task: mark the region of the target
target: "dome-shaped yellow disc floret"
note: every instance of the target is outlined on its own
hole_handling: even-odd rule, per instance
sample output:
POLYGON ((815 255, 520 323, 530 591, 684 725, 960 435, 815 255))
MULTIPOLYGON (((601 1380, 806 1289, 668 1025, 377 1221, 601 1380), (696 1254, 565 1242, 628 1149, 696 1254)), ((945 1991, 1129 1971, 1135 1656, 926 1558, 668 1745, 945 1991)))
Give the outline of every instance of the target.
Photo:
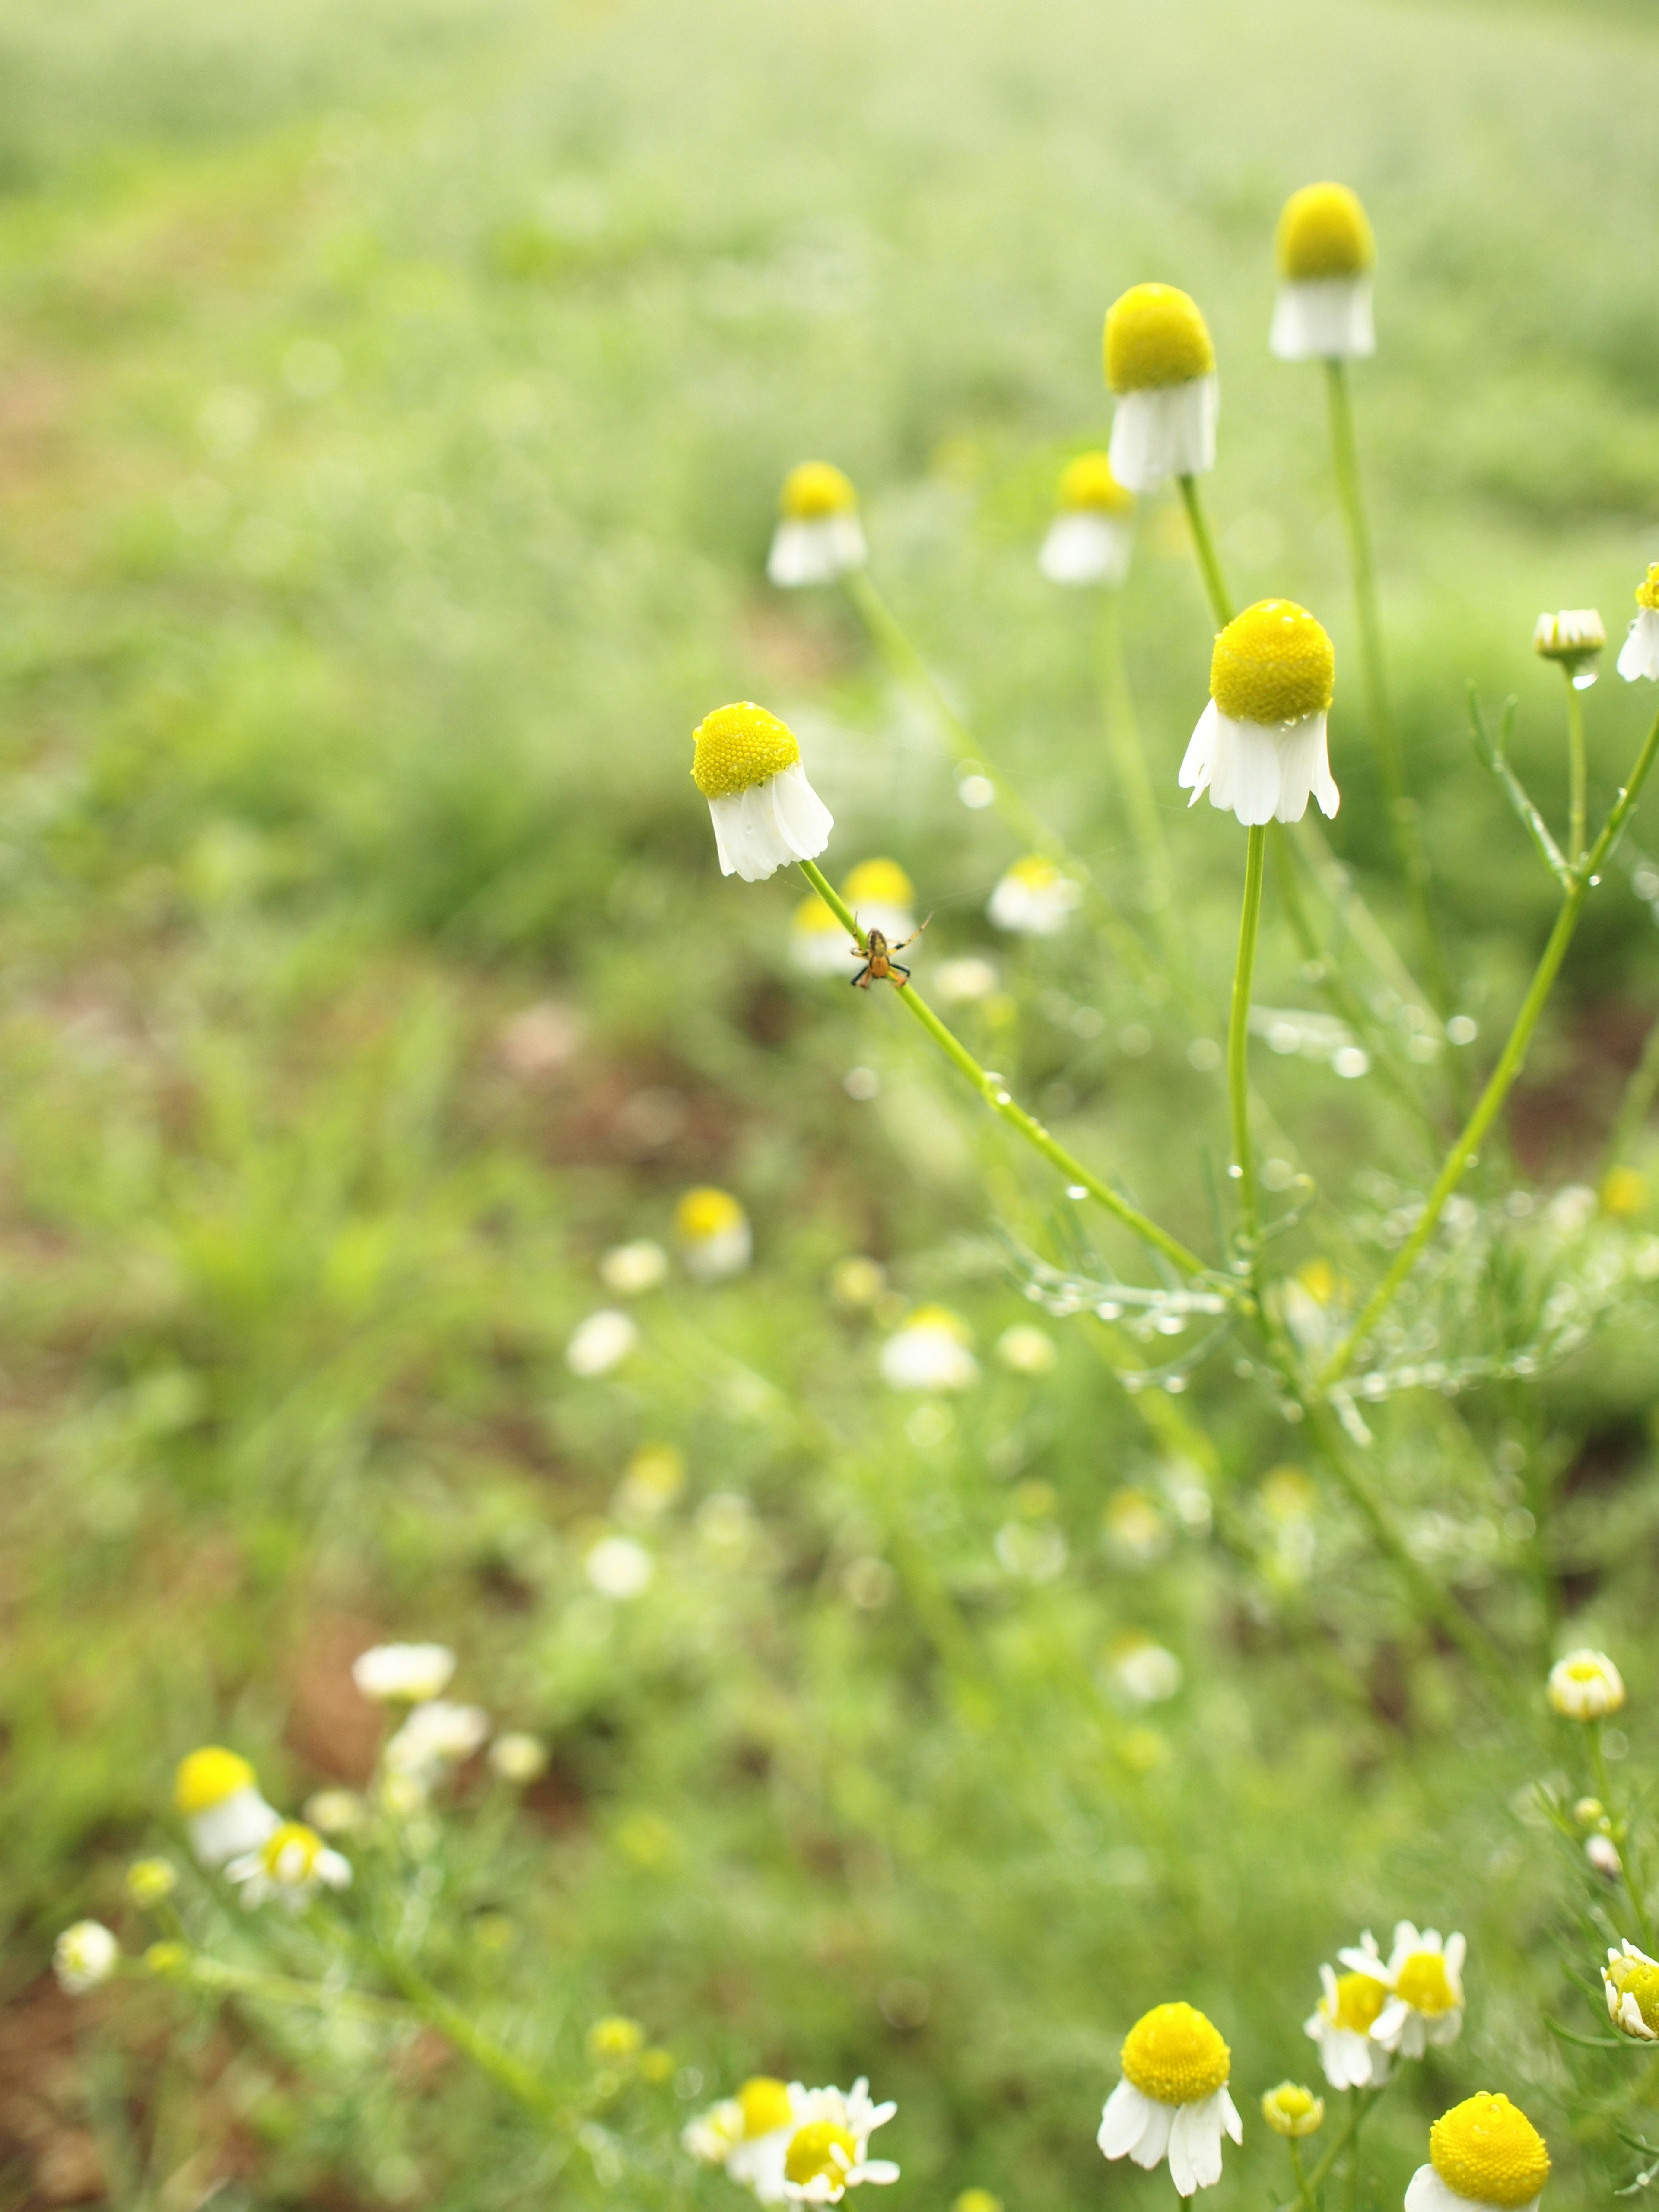
POLYGON ((1434 2123, 1431 2131, 1431 2161, 1440 2179, 1458 2195, 1490 2205, 1511 2209, 1528 2203, 1540 2193, 1549 2173, 1551 2163, 1545 2141, 1528 2119, 1504 2094, 1482 2092, 1462 2102, 1434 2123))
POLYGON ((1144 2094, 1170 2105, 1196 2102, 1210 2096, 1229 2081, 1231 2051, 1218 2030, 1200 2011, 1182 2002, 1160 2004, 1141 2018, 1126 2038, 1120 2057, 1125 2077, 1144 2094))
POLYGON ((1375 240, 1370 223, 1357 195, 1346 185, 1329 182, 1310 185, 1293 193, 1285 204, 1279 221, 1276 242, 1279 267, 1283 276, 1291 281, 1313 281, 1358 276, 1371 268, 1375 260, 1375 240))
POLYGON ((906 1330, 930 1330, 947 1334, 965 1345, 972 1342, 972 1332, 959 1316, 938 1304, 926 1304, 916 1309, 906 1317, 903 1325, 906 1330))
POLYGON ((1232 720, 1270 726, 1328 709, 1334 696, 1334 659, 1331 641, 1321 623, 1304 609, 1288 600, 1268 599, 1255 604, 1231 622, 1217 639, 1212 655, 1210 693, 1222 713, 1232 720))
POLYGON ((179 1763, 175 1775, 174 1800, 177 1811, 186 1817, 200 1814, 221 1803, 241 1790, 256 1784, 256 1772, 251 1763, 236 1753, 218 1747, 204 1747, 191 1753, 179 1763))
POLYGON ((786 2154, 785 2172, 787 2182, 800 2187, 823 2175, 838 2183, 843 2174, 857 2160, 856 2141, 847 2128, 828 2120, 811 2123, 799 2129, 791 2139, 786 2154), (835 2154, 841 2152, 845 2166, 835 2154))
POLYGON ((1322 2002, 1322 2006, 1335 2027, 1366 2034, 1389 2001, 1387 1986, 1370 1975, 1350 1971, 1337 1977, 1334 2006, 1322 2002))
POLYGON ((751 2077, 740 2087, 736 2099, 742 2113, 744 2138, 753 2139, 777 2132, 790 2124, 794 2115, 787 2084, 774 2077, 751 2077))
POLYGON ((676 1231, 684 1239, 696 1243, 740 1227, 745 1218, 742 1206, 735 1197, 718 1187, 702 1186, 686 1190, 677 1204, 674 1218, 676 1231))
POLYGON ((1645 580, 1636 587, 1635 597, 1639 605, 1650 611, 1659 611, 1659 562, 1650 564, 1645 580))
POLYGON ((1620 1998, 1629 1993, 1633 1997, 1644 2025, 1659 2036, 1659 1966, 1648 1959, 1626 1956, 1611 1959, 1603 1971, 1605 1978, 1620 1998))
POLYGON ((325 1847, 322 1838, 307 1824, 289 1820, 276 1827, 260 1847, 260 1858, 267 1873, 276 1880, 297 1885, 308 1881, 325 1847))
POLYGON ((780 511, 786 520, 808 521, 857 510, 858 498, 854 486, 845 473, 833 465, 821 461, 808 461, 793 467, 786 477, 780 495, 780 511))
POLYGON ((1032 854, 1024 856, 1012 863, 1006 872, 1007 876, 1028 890, 1042 891, 1050 890, 1061 881, 1061 872, 1055 863, 1043 855, 1032 854))
POLYGON ((1117 395, 1194 380, 1210 374, 1215 368, 1214 349, 1203 315, 1189 295, 1170 285, 1152 283, 1133 286, 1113 304, 1106 317, 1104 346, 1106 381, 1117 395))
POLYGON ((843 895, 849 905, 856 908, 860 902, 904 907, 915 901, 915 887, 902 868, 890 859, 875 858, 858 864, 849 873, 843 885, 843 895))
POLYGON ((799 742, 785 723, 758 705, 746 702, 724 706, 708 715, 694 732, 694 763, 690 773, 700 792, 709 799, 733 796, 771 779, 799 761, 799 742))
POLYGON ((1262 2116, 1274 2133, 1287 2138, 1304 2138, 1319 2131, 1325 2116, 1324 2101, 1306 2087, 1286 2081, 1264 2094, 1261 2101, 1262 2116))
POLYGON ((1450 1981, 1443 1954, 1438 1951, 1424 1949, 1408 1954, 1395 1979, 1395 1994, 1417 2011, 1435 2016, 1457 2008, 1459 2000, 1450 1981))
POLYGON ((1062 471, 1057 488, 1056 506, 1063 512, 1089 511, 1122 515, 1133 511, 1136 503, 1134 495, 1117 482, 1106 452, 1091 451, 1075 457, 1062 471))

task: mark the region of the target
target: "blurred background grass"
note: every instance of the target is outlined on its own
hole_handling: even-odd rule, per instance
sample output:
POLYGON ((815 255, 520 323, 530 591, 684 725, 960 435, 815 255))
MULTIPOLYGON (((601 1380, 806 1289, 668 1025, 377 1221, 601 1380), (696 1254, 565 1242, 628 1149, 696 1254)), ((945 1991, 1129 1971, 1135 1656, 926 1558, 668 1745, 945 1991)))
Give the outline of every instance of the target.
MULTIPOLYGON (((996 2187, 1018 2210, 1168 2185, 1099 2167, 1093 2120, 1127 2022, 1182 1993, 1208 2005, 1253 2093, 1310 2069, 1315 1969, 1364 1922, 1467 1927, 1474 1942, 1471 2029, 1394 2132, 1378 2203, 1419 2156, 1423 2112, 1464 2087, 1559 2092, 1538 2023, 1552 1880, 1523 1847, 1511 1795, 1550 1754, 1493 1722, 1399 1609, 1338 1507, 1316 1510, 1316 1582, 1261 1480, 1297 1440, 1251 1401, 1201 1384, 1187 1407, 1124 1399, 1079 1323, 1042 1382, 991 1376, 951 1421, 920 1428, 877 1381, 864 1323, 836 1315, 828 1268, 850 1251, 888 1266, 900 1296, 944 1296, 973 1316, 983 1346, 1024 1311, 986 1232, 1046 1202, 913 1050, 894 1010, 788 974, 786 881, 748 890, 716 874, 689 729, 711 704, 753 696, 799 727, 837 820, 837 870, 889 851, 937 916, 926 955, 986 948, 997 824, 957 806, 948 766, 839 605, 769 593, 761 574, 776 487, 795 460, 822 453, 858 481, 879 575, 969 716, 1073 842, 1107 873, 1128 871, 1122 816, 1103 768, 1088 614, 1033 568, 1057 465, 1109 420, 1097 365, 1105 303, 1159 276, 1194 292, 1215 329, 1224 381, 1211 503, 1240 598, 1284 592, 1352 637, 1314 374, 1267 360, 1272 229, 1288 190, 1315 176, 1352 182, 1372 210, 1382 352, 1359 375, 1396 690, 1438 874, 1440 913, 1486 1050, 1547 927, 1551 892, 1464 734, 1463 681, 1520 696, 1516 757, 1558 817, 1565 784, 1558 684, 1526 642, 1540 606, 1601 604, 1614 635, 1656 551, 1659 48, 1647 8, 295 3, 256 20, 193 3, 21 4, 0 13, 0 1394, 11 2191, 64 2202, 103 2193, 59 2000, 40 1978, 52 1931, 77 1909, 116 1915, 125 1856, 155 1838, 173 1759, 204 1738, 234 1741, 293 1802, 370 1751, 349 1657, 379 1632, 439 1633, 463 1651, 466 1689, 556 1747, 511 1908, 532 1938, 511 1969, 527 2002, 646 2018, 711 2090, 760 2065, 902 2097, 896 2203, 996 2187), (675 1193, 697 1179, 738 1191, 757 1224, 751 1278, 654 1302, 644 1352, 615 1382, 576 1382, 562 1347, 599 1301, 593 1263, 628 1236, 663 1235, 675 1193), (634 1607, 606 1606, 580 1562, 629 1452, 659 1438, 691 1468, 634 1607), (1126 1630, 1154 1632, 1182 1656, 1188 1686, 1152 1729, 1113 1705, 1107 1653, 1126 1630), (1035 1583, 999 1564, 999 1529, 1062 1533, 1068 1563, 1035 1583), (1125 1486, 1151 1500, 1147 1558, 1102 1547, 1102 1508, 1125 1486)), ((1619 1646, 1635 1687, 1653 1570, 1650 1343, 1624 1340, 1566 1374, 1542 1406, 1493 1392, 1455 1434, 1440 1410, 1401 1412, 1391 1434, 1402 1509, 1434 1506, 1486 1580, 1528 1567, 1542 1594, 1619 1646), (1525 1561, 1500 1531, 1527 1459, 1568 1468, 1569 1516, 1555 1550, 1525 1561)), ((1190 1036, 1082 942, 999 954, 1018 1003, 975 1039, 1186 1234, 1207 1240, 1218 1080, 1188 1059, 1190 1036)), ((191 2205, 217 2183, 250 2203, 510 2196, 488 2113, 461 2084, 368 2126, 292 2092, 293 2053, 204 2045, 188 2129, 191 2205)), ((1132 662, 1215 1036, 1230 961, 1241 848, 1173 772, 1204 692, 1210 626, 1173 510, 1144 517, 1129 592, 1132 662)), ((1549 1183, 1584 1173, 1659 984, 1652 923, 1620 867, 1592 911, 1514 1118, 1522 1166, 1549 1183)), ((1342 1204, 1361 1165, 1423 1172, 1367 1085, 1273 1064, 1270 1097, 1342 1204)), ((1395 910, 1364 737, 1337 712, 1334 841, 1395 910)), ((1592 775, 1604 801, 1647 706, 1604 684, 1590 699, 1592 775)), ((1263 998, 1305 1004, 1276 921, 1264 947, 1263 998)))

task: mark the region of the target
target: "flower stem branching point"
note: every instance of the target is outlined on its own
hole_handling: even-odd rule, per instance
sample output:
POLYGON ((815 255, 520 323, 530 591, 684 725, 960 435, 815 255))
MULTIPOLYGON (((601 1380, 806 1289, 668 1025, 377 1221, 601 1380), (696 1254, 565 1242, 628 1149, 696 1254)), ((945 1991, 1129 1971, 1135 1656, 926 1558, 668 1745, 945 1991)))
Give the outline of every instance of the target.
POLYGON ((1404 2198, 1407 2212, 1462 2212, 1467 2206, 1500 2208, 1500 2212, 1517 2212, 1537 2203, 1551 2168, 1545 2140, 1527 2117, 1503 2094, 1480 2091, 1442 2116, 1431 2128, 1430 2163, 1417 2171, 1404 2198))
POLYGON ((1106 380, 1117 401, 1109 455, 1116 481, 1133 493, 1147 494, 1170 478, 1204 474, 1214 467, 1218 391, 1213 343, 1201 313, 1188 294, 1166 283, 1142 283, 1124 293, 1107 313, 1103 348, 1106 380))
POLYGON ((1349 186, 1328 182, 1307 185, 1291 195, 1281 212, 1277 233, 1277 258, 1280 281, 1269 341, 1271 352, 1284 361, 1340 360, 1369 356, 1375 351, 1370 276, 1376 256, 1374 234, 1361 202, 1349 186))
POLYGON ((707 716, 694 733, 693 780, 708 802, 722 872, 750 881, 764 880, 783 865, 816 857, 827 845, 834 819, 807 781, 798 741, 786 724, 757 704, 745 702, 721 707, 707 716))

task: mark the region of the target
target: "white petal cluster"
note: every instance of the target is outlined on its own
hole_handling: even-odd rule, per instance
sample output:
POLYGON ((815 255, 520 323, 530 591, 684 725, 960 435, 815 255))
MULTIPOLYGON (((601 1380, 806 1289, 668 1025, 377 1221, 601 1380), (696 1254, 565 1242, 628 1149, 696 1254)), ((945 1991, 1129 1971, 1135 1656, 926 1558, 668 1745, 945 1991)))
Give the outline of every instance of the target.
POLYGON ((1242 2144, 1243 2123, 1225 2084, 1204 2099, 1176 2106, 1146 2095, 1126 2078, 1119 2082, 1106 2102, 1097 2140, 1099 2148, 1109 2160, 1127 2155, 1149 2171, 1167 2158, 1174 2186, 1183 2198, 1221 2179, 1223 2135, 1242 2144))
POLYGON ((1302 819, 1311 795, 1328 818, 1337 812, 1340 794, 1330 774, 1325 710, 1273 725, 1236 720, 1224 714, 1212 698, 1199 720, 1179 772, 1178 785, 1191 791, 1190 805, 1207 789, 1212 806, 1233 812, 1243 824, 1256 826, 1274 819, 1289 824, 1302 819))
POLYGON ((1046 936, 1061 933, 1081 900, 1081 887, 1045 857, 1032 854, 1015 862, 997 882, 988 903, 988 916, 994 927, 1008 933, 1046 936))
POLYGON ((793 588, 831 583, 844 574, 866 565, 868 556, 866 536, 857 512, 842 512, 807 518, 783 517, 776 526, 769 552, 766 574, 776 587, 793 588))
POLYGON ((283 1822, 258 1850, 233 1859, 225 1869, 227 1878, 240 1886, 243 1905, 250 1909, 275 1899, 297 1912, 323 1887, 339 1891, 349 1886, 353 1876, 349 1863, 302 1822, 283 1822))
POLYGON ((89 1919, 76 1923, 60 1933, 53 1948, 53 1971, 60 1986, 70 1996, 83 1995, 109 1980, 116 1971, 121 1954, 116 1936, 102 1923, 89 1919))
POLYGON ((1618 1948, 1609 1948, 1607 1966, 1601 1968, 1609 2018, 1622 2032, 1638 2040, 1659 2041, 1659 2024, 1650 2023, 1639 2001, 1640 1990, 1649 1992, 1650 2008, 1659 2023, 1659 1964, 1626 1938, 1618 1948))
POLYGON ((781 867, 817 856, 828 845, 834 818, 808 781, 804 766, 798 759, 772 777, 738 793, 708 800, 721 872, 750 882, 767 879, 781 867))
POLYGON ((1629 683, 1641 679, 1659 680, 1659 611, 1643 605, 1631 623, 1626 641, 1620 650, 1616 665, 1619 674, 1629 683))
POLYGON ((361 1695, 374 1703, 416 1703, 440 1697, 451 1680, 457 1662, 454 1650, 436 1643, 380 1644, 364 1651, 352 1664, 353 1680, 361 1695))
POLYGON ((1269 337, 1270 352, 1286 362, 1368 357, 1376 352, 1372 304, 1372 282, 1369 274, 1280 282, 1269 337))
POLYGON ((1567 1654, 1551 1668, 1547 1685, 1547 1699, 1553 1711, 1565 1717, 1582 1722, 1598 1720, 1621 1710, 1626 1701, 1625 1686, 1616 1665, 1607 1655, 1587 1648, 1567 1654))
POLYGON ((436 1698, 415 1705, 384 1748, 382 1764, 385 1772, 422 1795, 441 1779, 447 1771, 468 1759, 482 1747, 490 1734, 489 1715, 481 1707, 436 1698))
POLYGON ((635 1350, 640 1337, 636 1325, 628 1314, 617 1309, 602 1309, 586 1316, 572 1334, 565 1350, 566 1364, 573 1373, 585 1379, 599 1377, 613 1370, 635 1350))
POLYGON ((869 2158, 869 2136, 894 2116, 897 2107, 893 2100, 877 2105, 869 2097, 867 2077, 860 2077, 847 2094, 834 2087, 806 2091, 801 2100, 801 2116, 785 2153, 784 2196, 789 2202, 838 2204, 848 2190, 863 2184, 890 2185, 900 2178, 900 2167, 891 2160, 869 2158), (817 2130, 833 2130, 825 2163, 803 2179, 794 2179, 802 2164, 803 2138, 817 2130), (840 2139, 850 2137, 850 2148, 840 2139))
POLYGON ((879 1363, 884 1379, 892 1389, 935 1392, 966 1390, 977 1381, 980 1370, 961 1322, 939 1308, 921 1308, 883 1345, 879 1363))
POLYGON ((1112 515, 1096 509, 1079 508, 1057 514, 1050 524, 1038 554, 1039 570, 1049 581, 1066 586, 1120 586, 1127 575, 1133 548, 1134 526, 1127 517, 1112 515))
POLYGON ((1367 1966, 1359 1976, 1364 1990, 1375 1993, 1356 2008, 1329 1964, 1321 1965, 1322 1994, 1319 2003, 1304 2025, 1304 2033, 1316 2043, 1327 2081, 1334 2088, 1381 2087, 1388 2079, 1391 2063, 1389 2051, 1372 2039, 1370 2030, 1386 2000, 1385 1968, 1368 1936, 1367 1966))
POLYGON ((1449 2045, 1461 2034, 1465 2002, 1461 1977, 1467 1950, 1465 1937, 1455 1933, 1443 1939, 1435 1929, 1420 1931, 1407 1920, 1396 1923, 1391 1953, 1384 1962, 1368 1931, 1360 1946, 1340 1953, 1340 1961, 1352 1971, 1371 1975, 1383 1983, 1389 1997, 1370 2030, 1371 2039, 1386 2051, 1405 2059, 1419 2059, 1429 2046, 1449 2045))
POLYGON ((1214 468, 1219 402, 1218 377, 1212 373, 1201 377, 1126 392, 1117 396, 1109 446, 1110 467, 1120 485, 1138 495, 1151 493, 1171 477, 1206 473, 1214 468))

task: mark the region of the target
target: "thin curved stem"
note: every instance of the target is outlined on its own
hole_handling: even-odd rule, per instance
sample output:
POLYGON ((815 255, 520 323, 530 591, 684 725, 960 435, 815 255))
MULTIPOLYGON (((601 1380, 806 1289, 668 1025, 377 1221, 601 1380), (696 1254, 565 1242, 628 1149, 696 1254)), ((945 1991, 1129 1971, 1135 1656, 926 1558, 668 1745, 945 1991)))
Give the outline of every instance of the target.
POLYGON ((1099 660, 1106 733, 1137 842, 1145 887, 1144 902, 1154 913, 1167 961, 1177 973, 1186 967, 1186 950, 1176 926, 1169 853, 1134 707, 1125 652, 1120 592, 1110 586, 1102 592, 1099 626, 1099 660))
POLYGON ((1177 480, 1194 544, 1194 547, 1206 591, 1218 629, 1224 629, 1233 617, 1233 606, 1194 476, 1182 474, 1177 480))
POLYGON ((1233 1158, 1230 1171, 1239 1181, 1242 1234, 1253 1258, 1260 1237, 1260 1205, 1249 1123, 1248 1048, 1251 990, 1259 929, 1267 843, 1266 825, 1255 825, 1249 830, 1245 884, 1231 1009, 1228 1043, 1228 1077, 1233 1158))
POLYGON ((1567 856, 1570 865, 1577 868, 1583 858, 1586 833, 1588 784, 1586 745, 1583 692, 1575 685, 1572 664, 1563 662, 1563 672, 1566 684, 1569 762, 1569 828, 1567 856))

